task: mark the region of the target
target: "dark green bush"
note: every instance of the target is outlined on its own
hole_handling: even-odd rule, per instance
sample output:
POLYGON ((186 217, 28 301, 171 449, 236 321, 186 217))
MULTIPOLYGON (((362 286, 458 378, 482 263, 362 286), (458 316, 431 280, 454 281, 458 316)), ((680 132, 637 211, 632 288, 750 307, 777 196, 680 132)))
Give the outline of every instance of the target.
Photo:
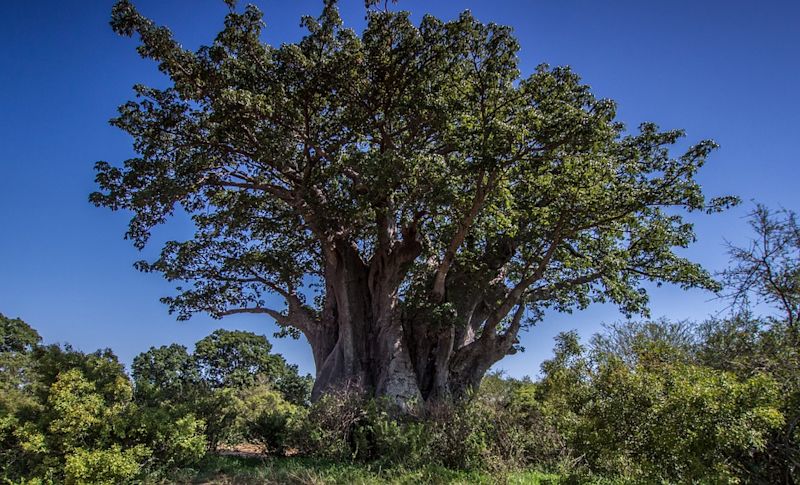
POLYGON ((366 462, 374 462, 384 465, 395 465, 418 466, 430 461, 430 435, 425 423, 416 416, 407 414, 388 400, 372 400, 366 401, 360 417, 355 423, 352 430, 351 445, 353 457, 358 460, 366 462))
POLYGON ((305 419, 306 410, 287 401, 282 394, 265 384, 263 384, 239 391, 236 396, 234 406, 236 417, 235 427, 243 440, 248 442, 262 445, 266 451, 282 454, 289 445, 291 432, 305 419))
POLYGON ((340 460, 351 459, 353 455, 354 443, 353 431, 363 417, 366 400, 360 389, 354 388, 344 388, 336 392, 332 392, 323 396, 309 408, 307 416, 292 432, 292 444, 301 454, 312 455, 323 459, 340 460))
POLYGON ((295 431, 293 443, 302 453, 328 459, 349 459, 386 466, 441 466, 453 469, 470 470, 489 470, 497 473, 529 465, 554 468, 561 462, 563 441, 555 430, 547 426, 537 413, 523 410, 522 400, 515 404, 515 394, 509 391, 501 396, 478 393, 471 402, 458 403, 439 401, 404 410, 385 400, 368 400, 356 389, 326 395, 309 409, 307 417, 295 431))
POLYGON ((537 406, 564 432, 570 445, 594 474, 642 482, 702 482, 721 483, 735 481, 740 474, 735 457, 763 450, 771 432, 783 423, 778 388, 774 380, 762 374, 743 379, 730 373, 686 362, 688 358, 678 358, 674 347, 665 348, 662 341, 652 346, 638 339, 634 357, 622 359, 613 352, 587 352, 577 344, 574 334, 564 334, 559 339, 555 358, 542 366, 545 374, 536 391, 537 406), (598 360, 589 361, 590 353, 598 360))
MULTIPOLYGON (((543 378, 536 382, 489 374, 467 402, 442 400, 401 408, 389 401, 369 399, 357 387, 330 393, 312 405, 306 404, 305 380, 289 365, 285 374, 246 376, 238 363, 224 364, 221 371, 209 371, 210 359, 202 366, 181 345, 152 349, 136 358, 133 368, 134 386, 110 350, 85 354, 64 346, 39 346, 37 334, 21 321, 5 319, 0 327, 5 334, 0 363, 0 479, 14 483, 30 479, 46 483, 120 483, 167 479, 178 469, 201 466, 208 449, 221 444, 257 444, 271 454, 299 453, 313 459, 353 462, 379 469, 446 469, 489 474, 501 481, 511 471, 527 468, 552 471, 580 482, 608 480, 641 483, 680 482, 726 483, 739 481, 792 483, 798 451, 798 353, 781 322, 721 321, 706 324, 691 346, 683 325, 662 329, 668 322, 629 323, 607 327, 607 334, 595 338, 587 350, 573 332, 558 336, 554 357, 542 365, 543 378), (236 376, 231 386, 219 385, 223 376, 236 376)), ((225 339, 223 360, 239 355, 235 339, 225 339)))

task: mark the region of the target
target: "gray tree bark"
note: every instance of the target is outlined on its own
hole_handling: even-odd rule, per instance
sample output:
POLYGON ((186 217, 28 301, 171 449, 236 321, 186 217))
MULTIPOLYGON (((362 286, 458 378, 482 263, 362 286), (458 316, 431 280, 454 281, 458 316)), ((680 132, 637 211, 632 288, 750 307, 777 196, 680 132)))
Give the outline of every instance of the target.
MULTIPOLYGON (((456 324, 429 322, 410 312, 401 311, 398 291, 407 271, 407 266, 419 253, 419 242, 410 243, 394 245, 390 250, 377 253, 368 264, 361 259, 357 248, 344 244, 335 245, 328 255, 325 271, 326 289, 325 307, 315 327, 317 332, 304 331, 313 349, 316 366, 316 379, 311 398, 316 400, 327 391, 348 386, 358 386, 371 395, 387 397, 404 406, 416 401, 464 397, 479 385, 483 376, 493 364, 512 351, 523 310, 518 304, 511 327, 501 334, 497 333, 497 311, 489 302, 502 298, 505 287, 485 276, 461 273, 455 267, 450 273, 443 299, 454 304, 456 309, 456 324)), ((498 268, 505 263, 511 252, 498 256, 494 263, 498 268)))

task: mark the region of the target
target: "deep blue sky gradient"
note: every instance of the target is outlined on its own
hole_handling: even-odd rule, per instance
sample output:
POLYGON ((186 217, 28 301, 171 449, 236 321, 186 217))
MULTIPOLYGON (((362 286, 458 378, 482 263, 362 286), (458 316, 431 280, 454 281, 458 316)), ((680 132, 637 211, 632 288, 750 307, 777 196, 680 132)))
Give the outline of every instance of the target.
MULTIPOLYGON (((134 40, 117 37, 107 25, 112 0, 0 1, 0 313, 25 319, 39 330, 46 342, 68 342, 85 351, 110 346, 126 363, 149 346, 178 342, 188 346, 218 327, 247 329, 271 336, 277 327, 262 318, 241 315, 218 322, 200 314, 187 323, 177 323, 158 300, 173 288, 158 276, 138 273, 130 265, 136 260, 156 254, 161 241, 188 236, 191 227, 179 220, 156 232, 152 244, 141 254, 122 238, 128 216, 92 207, 86 199, 94 187, 92 166, 97 159, 117 163, 132 155, 129 137, 107 124, 118 106, 130 98, 133 83, 166 85, 154 64, 137 57, 134 40)), ((631 128, 648 119, 666 128, 686 128, 689 142, 712 137, 722 146, 699 175, 709 195, 736 194, 746 203, 720 216, 693 216, 699 240, 686 254, 716 271, 726 264, 724 241, 743 242, 750 236, 744 218, 755 200, 775 207, 800 208, 797 167, 800 132, 800 1, 759 2, 682 0, 669 2, 570 0, 429 1, 401 0, 399 7, 411 11, 417 21, 425 11, 449 19, 468 7, 480 19, 513 26, 521 44, 520 62, 523 73, 530 73, 538 63, 573 66, 598 96, 617 100, 620 118, 631 128)), ((137 0, 140 12, 173 29, 178 40, 191 49, 210 41, 221 26, 226 8, 221 0, 137 0)), ((621 315, 608 305, 569 315, 548 315, 545 321, 521 338, 527 352, 507 358, 499 366, 513 375, 537 374, 540 361, 549 355, 555 333, 576 327, 585 337, 621 315)), ((273 45, 300 38, 299 15, 320 12, 321 0, 268 1, 255 1, 266 14, 265 40, 273 45)), ((653 316, 702 319, 723 307, 707 293, 666 286, 652 290, 653 316)), ((313 374, 311 354, 304 341, 274 340, 276 350, 313 374)), ((345 0, 340 3, 346 22, 360 31, 364 14, 362 0, 345 0)))

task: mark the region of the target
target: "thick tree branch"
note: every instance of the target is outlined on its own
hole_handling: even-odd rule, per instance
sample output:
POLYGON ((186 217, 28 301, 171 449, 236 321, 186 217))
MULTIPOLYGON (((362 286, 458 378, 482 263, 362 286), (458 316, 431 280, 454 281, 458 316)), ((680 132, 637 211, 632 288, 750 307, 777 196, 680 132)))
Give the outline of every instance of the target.
POLYGON ((476 185, 476 193, 474 197, 470 208, 462 220, 458 222, 458 227, 445 252, 444 256, 435 273, 432 295, 433 300, 439 302, 443 299, 445 290, 445 281, 449 270, 455 258, 458 249, 464 241, 470 230, 474 220, 479 213, 485 202, 494 182, 494 172, 490 173, 487 180, 483 181, 485 176, 482 172, 476 185))

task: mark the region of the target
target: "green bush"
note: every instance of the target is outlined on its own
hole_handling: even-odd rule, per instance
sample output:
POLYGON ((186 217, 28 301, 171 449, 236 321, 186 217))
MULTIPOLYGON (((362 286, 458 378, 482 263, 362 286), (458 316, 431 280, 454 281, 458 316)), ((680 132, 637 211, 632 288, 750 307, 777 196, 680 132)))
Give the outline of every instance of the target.
POLYGON ((207 439, 204 433, 205 423, 197 418, 192 414, 181 415, 166 407, 140 407, 133 412, 129 418, 127 435, 128 441, 143 444, 152 450, 154 459, 148 464, 151 471, 159 471, 195 465, 206 455, 208 447, 207 439))
MULTIPOLYGON (((0 480, 13 483, 121 483, 169 479, 177 469, 202 469, 207 450, 221 444, 259 443, 267 453, 283 454, 290 450, 317 461, 349 462, 375 469, 457 470, 464 473, 488 474, 501 481, 524 467, 570 475, 578 482, 609 480, 640 483, 770 481, 797 473, 790 463, 798 456, 797 403, 797 354, 780 322, 707 324, 694 345, 685 333, 687 327, 662 321, 611 326, 586 349, 573 332, 558 336, 554 357, 542 364, 543 378, 536 382, 489 374, 468 401, 439 400, 401 409, 390 401, 369 399, 357 387, 330 393, 312 405, 305 404, 303 379, 295 372, 247 377, 238 362, 220 363, 213 382, 207 379, 214 341, 207 341, 204 368, 181 345, 152 349, 136 358, 133 369, 135 387, 111 351, 84 354, 66 346, 39 346, 36 333, 19 320, 3 320, 0 331, 5 333, 0 365, 0 480), (231 375, 236 385, 219 385, 231 375), (293 385, 280 387, 283 376, 293 385)), ((236 357, 239 339, 225 334, 223 360, 236 357)), ((244 354, 271 364, 282 360, 249 350, 244 354)))
POLYGON ((776 319, 756 318, 746 310, 725 319, 715 319, 705 322, 700 329, 702 340, 698 353, 698 359, 703 365, 733 373, 744 379, 766 373, 778 383, 780 398, 780 410, 785 416, 784 426, 771 432, 764 449, 755 453, 748 453, 736 457, 748 479, 756 483, 764 483, 781 480, 785 483, 800 483, 800 401, 800 346, 791 328, 786 322, 776 319))
POLYGON ((597 360, 591 361, 572 333, 559 336, 555 358, 543 364, 544 377, 536 389, 536 407, 563 431, 570 445, 594 474, 646 482, 693 482, 698 481, 723 482, 734 481, 742 473, 737 468, 736 457, 763 451, 771 432, 782 424, 784 418, 779 409, 780 398, 775 380, 759 374, 745 379, 730 373, 690 363, 688 357, 676 358, 677 353, 660 341, 658 345, 651 346, 637 338, 636 355, 621 358, 613 352, 590 352, 597 360))
POLYGON ((3 445, 0 465, 3 478, 9 481, 38 480, 50 483, 117 483, 130 479, 139 473, 150 455, 149 447, 129 441, 129 421, 136 408, 132 401, 132 386, 115 356, 107 350, 87 355, 67 347, 51 346, 43 347, 33 346, 21 352, 28 359, 27 380, 17 391, 24 397, 23 404, 12 406, 5 405, 0 412, 0 439, 3 445))
POLYGON ((131 481, 139 474, 141 467, 141 461, 150 454, 150 450, 141 445, 125 450, 121 449, 119 445, 114 445, 107 449, 97 450, 88 450, 77 448, 67 455, 64 470, 65 485, 78 485, 89 484, 98 485, 126 483, 131 481))
POLYGON ((430 435, 425 423, 412 415, 406 414, 389 401, 372 399, 366 402, 360 418, 355 422, 352 431, 351 445, 353 457, 361 461, 378 463, 384 465, 395 465, 418 466, 430 461, 430 435))
POLYGON ((519 397, 532 385, 530 383, 512 382, 511 391, 502 397, 477 395, 470 402, 452 403, 447 402, 433 403, 427 406, 427 423, 431 452, 437 458, 436 464, 455 469, 472 470, 488 470, 498 474, 531 466, 541 469, 557 469, 566 458, 564 441, 557 430, 544 421, 535 407, 531 407, 519 397))
POLYGON ((595 377, 596 389, 592 403, 585 412, 587 418, 581 427, 579 440, 584 442, 588 460, 601 472, 641 479, 676 481, 705 480, 722 482, 734 480, 736 473, 729 459, 737 454, 764 449, 768 432, 782 424, 783 417, 776 407, 777 395, 774 382, 762 376, 740 381, 733 375, 692 365, 672 365, 631 370, 624 366, 609 363, 603 366, 595 377))
POLYGON ((367 400, 354 389, 327 395, 309 409, 308 416, 295 432, 295 444, 302 453, 322 458, 342 460, 349 459, 385 466, 443 466, 451 469, 472 470, 488 470, 498 473, 528 465, 555 467, 559 461, 563 441, 554 429, 548 427, 538 415, 522 411, 512 403, 514 394, 509 392, 498 395, 477 395, 471 402, 457 403, 442 400, 403 411, 387 400, 367 400))
POLYGON ((347 460, 352 458, 354 441, 353 430, 362 417, 366 401, 363 394, 359 389, 351 388, 345 388, 335 392, 329 393, 323 396, 309 408, 306 419, 293 430, 291 441, 293 445, 301 454, 312 455, 318 458, 336 460, 347 460))
POLYGON ((304 409, 287 401, 281 393, 264 384, 245 389, 239 392, 236 397, 235 409, 236 419, 235 425, 240 436, 248 442, 261 444, 267 451, 283 453, 288 445, 291 430, 299 425, 305 415, 304 409))

